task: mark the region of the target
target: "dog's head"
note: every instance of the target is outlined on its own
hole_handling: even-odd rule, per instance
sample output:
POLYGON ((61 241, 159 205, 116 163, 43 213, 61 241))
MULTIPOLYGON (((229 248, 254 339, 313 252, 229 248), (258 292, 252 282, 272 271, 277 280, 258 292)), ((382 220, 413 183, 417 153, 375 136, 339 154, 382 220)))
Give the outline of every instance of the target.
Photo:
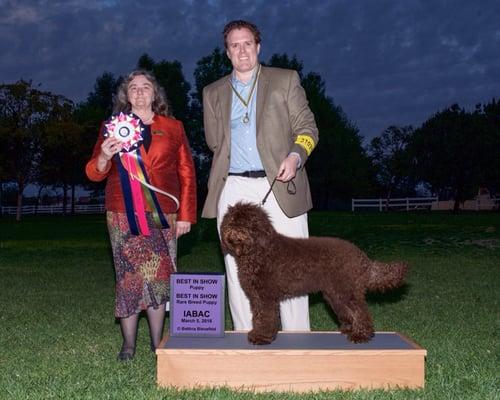
POLYGON ((274 230, 267 214, 260 206, 254 204, 240 202, 232 206, 230 206, 222 221, 220 230, 222 250, 234 256, 241 256, 246 255, 253 251, 258 251, 258 247, 265 246, 266 241, 269 236, 274 230))

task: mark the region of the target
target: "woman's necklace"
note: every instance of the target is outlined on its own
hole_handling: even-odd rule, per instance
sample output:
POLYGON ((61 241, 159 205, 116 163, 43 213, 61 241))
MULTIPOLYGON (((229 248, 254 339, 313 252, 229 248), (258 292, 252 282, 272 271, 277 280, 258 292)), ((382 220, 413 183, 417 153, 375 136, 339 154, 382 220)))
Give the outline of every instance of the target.
POLYGON ((243 117, 242 122, 246 124, 250 121, 248 113, 248 107, 252 98, 260 73, 260 63, 259 65, 256 76, 253 82, 248 98, 245 100, 235 88, 231 82, 230 83, 231 87, 233 91, 246 108, 245 116, 243 117))

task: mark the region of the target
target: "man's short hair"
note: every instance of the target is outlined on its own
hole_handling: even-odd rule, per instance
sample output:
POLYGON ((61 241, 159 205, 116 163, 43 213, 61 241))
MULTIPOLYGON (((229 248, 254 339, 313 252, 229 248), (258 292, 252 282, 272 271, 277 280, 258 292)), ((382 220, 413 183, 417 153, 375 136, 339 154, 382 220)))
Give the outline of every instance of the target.
POLYGON ((244 20, 233 20, 225 25, 223 31, 224 45, 227 50, 227 37, 232 30, 245 28, 249 30, 253 34, 254 40, 257 45, 261 43, 261 39, 260 32, 255 24, 244 20))

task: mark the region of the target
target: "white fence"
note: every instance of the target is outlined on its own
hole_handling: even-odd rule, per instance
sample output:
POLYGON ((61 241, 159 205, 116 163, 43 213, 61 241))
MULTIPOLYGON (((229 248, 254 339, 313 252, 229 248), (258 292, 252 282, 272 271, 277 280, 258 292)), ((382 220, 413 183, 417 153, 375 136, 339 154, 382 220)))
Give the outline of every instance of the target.
POLYGON ((432 203, 438 201, 438 197, 418 197, 414 198, 410 198, 372 199, 352 199, 352 212, 357 208, 376 208, 380 211, 387 209, 402 209, 408 211, 412 210, 429 209, 431 208, 432 203))
MULTIPOLYGON (((48 206, 44 205, 38 206, 33 206, 22 206, 21 211, 22 215, 37 214, 63 214, 63 205, 54 205, 48 206)), ((103 204, 93 204, 89 205, 75 205, 75 213, 80 214, 93 214, 104 213, 105 209, 103 204)), ((2 215, 16 215, 17 211, 17 207, 13 206, 8 207, 1 207, 2 215)), ((71 212, 71 206, 69 203, 66 209, 67 214, 71 212)))
MULTIPOLYGON (((459 209, 464 210, 472 211, 491 210, 496 210, 500 209, 500 198, 492 198, 488 196, 477 196, 475 199, 467 200, 463 202, 459 203, 459 209)), ((447 201, 438 201, 432 205, 432 210, 453 210, 455 205, 455 200, 449 200, 447 201)))

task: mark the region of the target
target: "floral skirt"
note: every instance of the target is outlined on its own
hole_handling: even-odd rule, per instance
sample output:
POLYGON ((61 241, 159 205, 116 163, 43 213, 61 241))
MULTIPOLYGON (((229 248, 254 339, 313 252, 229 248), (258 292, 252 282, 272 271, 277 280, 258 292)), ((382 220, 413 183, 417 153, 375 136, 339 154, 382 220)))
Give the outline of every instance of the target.
POLYGON ((115 314, 116 318, 124 318, 151 307, 163 307, 169 299, 169 281, 171 273, 176 271, 176 252, 175 215, 167 215, 170 229, 160 229, 155 226, 150 215, 146 215, 150 229, 150 236, 131 235, 126 213, 112 212, 108 211, 106 215, 109 235, 112 248, 116 278, 116 293, 115 314))

